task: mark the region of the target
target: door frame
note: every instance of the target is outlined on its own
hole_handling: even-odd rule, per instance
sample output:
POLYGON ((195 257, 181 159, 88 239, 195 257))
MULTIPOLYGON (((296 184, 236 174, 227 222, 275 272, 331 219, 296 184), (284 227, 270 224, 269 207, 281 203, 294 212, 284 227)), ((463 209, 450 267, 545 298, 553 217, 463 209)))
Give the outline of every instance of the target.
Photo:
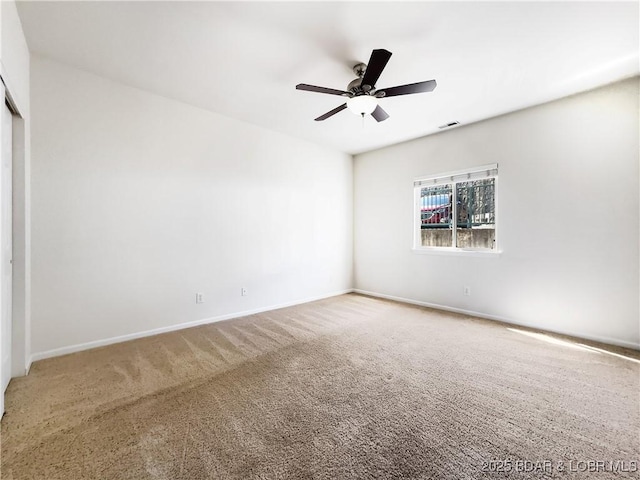
POLYGON ((13 132, 12 166, 13 208, 12 216, 13 238, 12 325, 12 369, 11 374, 12 378, 28 374, 31 362, 30 340, 31 330, 30 287, 31 283, 30 220, 30 149, 28 121, 25 115, 28 109, 27 99, 17 97, 9 76, 4 66, 0 60, 0 94, 8 104, 13 116, 12 126, 13 132))
POLYGON ((13 252, 12 245, 13 237, 12 233, 13 215, 13 198, 12 194, 13 182, 12 170, 13 160, 12 129, 14 112, 6 100, 2 108, 2 117, 0 131, 1 157, 8 153, 7 158, 0 158, 0 210, 2 214, 0 220, 0 320, 1 326, 0 331, 3 337, 0 341, 1 382, 0 386, 4 393, 11 379, 14 375, 11 368, 12 346, 12 291, 13 286, 12 261, 13 252), (5 321, 10 327, 5 331, 5 321), (8 342, 8 351, 3 350, 8 342), (8 338, 3 336, 8 333, 8 338), (8 148, 5 148, 8 141, 8 148), (7 242, 5 246, 5 236, 7 242))

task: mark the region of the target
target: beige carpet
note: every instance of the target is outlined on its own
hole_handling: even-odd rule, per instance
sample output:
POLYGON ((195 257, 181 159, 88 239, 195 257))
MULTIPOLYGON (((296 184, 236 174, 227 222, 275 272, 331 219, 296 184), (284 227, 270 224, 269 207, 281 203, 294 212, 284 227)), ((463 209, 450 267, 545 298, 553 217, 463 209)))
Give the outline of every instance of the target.
MULTIPOLYGON (((7 412, 2 422, 2 479, 172 479, 372 479, 376 478, 457 479, 498 478, 638 478, 637 472, 610 473, 612 469, 627 470, 640 456, 640 363, 597 351, 550 343, 509 329, 501 324, 355 295, 346 295, 304 305, 124 343, 35 363, 29 376, 11 381, 7 394, 7 412), (484 464, 492 460, 549 461, 551 470, 526 473, 524 463, 484 464), (587 461, 624 462, 604 465, 602 473, 585 471, 587 461), (558 471, 560 460, 568 468, 558 471), (501 466, 511 474, 496 472, 501 466)), ((639 355, 616 349, 617 354, 639 355)))

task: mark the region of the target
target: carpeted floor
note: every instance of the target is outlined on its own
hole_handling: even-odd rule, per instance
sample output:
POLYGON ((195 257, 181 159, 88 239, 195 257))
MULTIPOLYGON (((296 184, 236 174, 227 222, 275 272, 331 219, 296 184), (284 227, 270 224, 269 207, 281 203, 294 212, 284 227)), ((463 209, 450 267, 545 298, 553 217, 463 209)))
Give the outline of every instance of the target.
POLYGON ((342 479, 613 478, 639 478, 632 462, 640 460, 640 355, 615 348, 610 351, 635 357, 630 359, 564 343, 548 343, 543 336, 531 336, 502 324, 351 294, 293 307, 37 362, 28 377, 12 380, 7 393, 6 414, 2 422, 2 479, 138 479, 342 479))

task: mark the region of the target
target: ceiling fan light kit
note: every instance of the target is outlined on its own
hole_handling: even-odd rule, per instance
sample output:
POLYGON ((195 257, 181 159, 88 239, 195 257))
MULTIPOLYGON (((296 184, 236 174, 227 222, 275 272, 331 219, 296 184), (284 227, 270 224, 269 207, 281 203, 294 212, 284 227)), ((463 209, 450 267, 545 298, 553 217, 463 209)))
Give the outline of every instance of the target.
POLYGON ((369 95, 364 94, 358 96, 352 97, 347 100, 347 106, 350 111, 358 115, 366 115, 370 114, 375 110, 378 105, 377 98, 369 95))
POLYGON ((346 90, 340 90, 306 84, 298 84, 295 89, 347 97, 347 102, 316 118, 315 121, 322 121, 347 108, 354 113, 360 116, 371 114, 378 123, 390 117, 378 103, 378 99, 396 96, 433 91, 437 85, 435 80, 432 80, 382 89, 376 89, 375 84, 386 66, 392 54, 388 51, 383 49, 375 49, 372 53, 368 64, 359 63, 353 67, 353 71, 359 77, 349 83, 346 90))

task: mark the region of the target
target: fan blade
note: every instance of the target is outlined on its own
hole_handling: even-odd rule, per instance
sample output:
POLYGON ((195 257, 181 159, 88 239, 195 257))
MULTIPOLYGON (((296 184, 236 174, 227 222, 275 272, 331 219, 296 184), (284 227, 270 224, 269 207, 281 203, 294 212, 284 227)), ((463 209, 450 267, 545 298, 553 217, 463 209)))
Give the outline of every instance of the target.
POLYGON ((296 85, 296 90, 301 90, 319 93, 322 93, 336 95, 348 95, 348 92, 339 90, 322 87, 312 85, 304 84, 300 84, 296 85))
POLYGON ((367 85, 373 88, 391 57, 392 53, 384 49, 373 50, 362 80, 362 85, 367 85))
POLYGON ((373 117, 377 122, 381 122, 389 118, 389 116, 385 110, 383 109, 378 105, 376 108, 371 114, 373 117))
POLYGON ((388 97, 427 92, 433 91, 437 85, 436 80, 428 80, 430 81, 420 82, 399 86, 382 89, 376 92, 376 96, 384 97, 388 97), (384 95, 379 95, 383 93, 384 95))
POLYGON ((328 112, 321 116, 316 118, 315 121, 321 121, 326 120, 326 119, 347 108, 347 104, 345 103, 328 112))

